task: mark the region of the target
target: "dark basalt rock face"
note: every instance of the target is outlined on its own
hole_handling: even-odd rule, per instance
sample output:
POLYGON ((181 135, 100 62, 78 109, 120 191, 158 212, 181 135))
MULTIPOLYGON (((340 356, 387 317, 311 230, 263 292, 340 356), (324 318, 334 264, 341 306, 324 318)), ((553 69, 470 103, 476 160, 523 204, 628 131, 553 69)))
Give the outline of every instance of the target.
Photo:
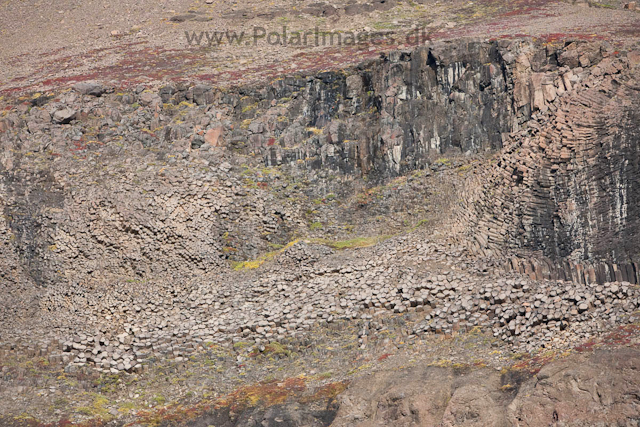
POLYGON ((577 108, 582 114, 573 114, 574 135, 580 135, 571 159, 565 162, 546 159, 535 172, 535 179, 532 189, 536 204, 543 204, 543 208, 536 212, 537 217, 532 218, 532 226, 538 220, 540 226, 533 229, 528 241, 522 241, 523 246, 541 250, 552 256, 562 258, 577 253, 584 259, 602 259, 610 261, 638 261, 638 247, 634 239, 638 234, 640 215, 639 149, 640 141, 640 116, 638 112, 640 98, 635 97, 633 107, 622 107, 613 98, 630 96, 630 93, 610 93, 611 98, 594 96, 595 102, 589 110, 602 109, 596 113, 577 108))
MULTIPOLYGON (((633 323, 639 303, 635 284, 640 283, 639 246, 640 52, 616 52, 605 43, 540 44, 529 41, 480 42, 458 41, 392 53, 352 69, 289 77, 260 86, 220 90, 206 85, 178 84, 153 91, 140 87, 129 93, 83 87, 12 106, 0 121, 0 325, 4 325, 0 356, 13 352, 66 365, 65 373, 82 375, 94 367, 105 373, 141 373, 149 363, 185 363, 199 352, 224 363, 234 384, 249 357, 270 363, 300 347, 316 362, 327 345, 311 339, 315 326, 328 325, 319 337, 348 332, 350 343, 332 348, 372 351, 364 358, 338 354, 355 380, 339 399, 286 401, 268 407, 218 408, 175 425, 305 425, 456 425, 470 420, 479 425, 623 423, 640 415, 628 397, 638 395, 640 353, 632 348, 570 357, 545 366, 531 379, 525 370, 499 373, 492 368, 419 366, 410 361, 407 369, 375 370, 391 353, 377 354, 376 341, 391 351, 422 351, 411 343, 423 334, 456 334, 474 330, 513 345, 512 350, 566 349, 579 342, 568 337, 590 339, 582 348, 595 346, 594 335, 625 322, 633 323), (401 224, 397 236, 359 237, 389 226, 384 215, 401 224), (296 346, 281 353, 260 344, 283 342, 294 338, 296 346), (205 343, 217 342, 234 349, 226 360, 205 343), (540 280, 532 282, 500 270, 500 264, 540 280), (395 331, 377 321, 393 311, 390 321, 407 327, 395 331), (590 283, 623 282, 588 287, 543 279, 590 283), (471 152, 474 163, 445 157, 471 152), (360 319, 352 331, 339 325, 360 319), (296 242, 299 236, 317 238, 318 242, 296 242), (257 347, 234 346, 246 339, 257 347), (361 369, 370 362, 374 369, 364 375, 361 369), (384 202, 367 209, 373 197, 384 202), (334 240, 335 253, 324 236, 334 240)), ((633 326, 609 336, 615 345, 632 344, 633 326)), ((24 385, 22 364, 10 380, 24 385)), ((502 353, 493 360, 504 367, 502 353)))
MULTIPOLYGON (((473 205, 465 204, 462 209, 472 212, 468 219, 473 224, 469 231, 475 241, 470 246, 476 250, 492 249, 524 253, 531 251, 548 259, 531 265, 526 261, 515 262, 511 267, 529 273, 542 277, 601 283, 606 281, 625 280, 638 284, 638 245, 635 238, 638 234, 640 204, 638 198, 640 126, 638 111, 640 96, 636 81, 638 72, 637 64, 625 58, 607 57, 594 67, 577 69, 578 74, 565 70, 563 77, 565 87, 562 96, 550 95, 547 103, 521 131, 512 135, 510 145, 503 151, 494 168, 488 169, 479 196, 474 199, 473 205)), ((538 80, 559 78, 548 74, 538 80)), ((543 82, 541 91, 546 90, 543 82)))
MULTIPOLYGON (((216 410, 185 423, 186 427, 207 427, 211 425, 226 427, 242 426, 293 427, 297 426, 324 427, 331 425, 336 416, 339 407, 336 401, 332 399, 323 406, 320 405, 326 402, 315 402, 311 404, 300 403, 280 404, 265 408, 261 407, 248 408, 236 415, 227 408, 216 410)), ((167 427, 175 425, 167 422, 167 427)))
MULTIPOLYGON (((250 139, 252 148, 264 150, 267 165, 278 165, 311 158, 311 168, 327 168, 346 173, 359 172, 377 178, 394 176, 425 167, 429 160, 447 151, 472 152, 500 149, 503 135, 511 130, 518 112, 512 109, 511 79, 497 43, 466 42, 440 44, 411 51, 397 51, 348 72, 326 72, 303 81, 284 81, 278 96, 299 92, 300 96, 294 100, 285 113, 286 125, 258 127, 253 121, 246 133, 236 131, 236 138, 250 139), (324 132, 309 132, 310 127, 324 132)), ((256 93, 252 100, 259 105, 265 101, 256 93)), ((247 109, 246 102, 238 107, 241 113, 247 109)), ((266 119, 257 115, 252 116, 258 123, 266 119)))

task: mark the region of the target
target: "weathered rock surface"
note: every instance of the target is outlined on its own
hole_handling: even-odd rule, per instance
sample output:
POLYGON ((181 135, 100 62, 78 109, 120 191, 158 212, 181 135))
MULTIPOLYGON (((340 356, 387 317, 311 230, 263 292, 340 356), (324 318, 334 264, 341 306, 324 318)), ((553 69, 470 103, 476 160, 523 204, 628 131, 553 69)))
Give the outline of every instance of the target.
MULTIPOLYGON (((614 279, 639 283, 636 239, 639 225, 638 218, 638 146, 640 139, 638 109, 640 102, 637 80, 638 67, 625 58, 607 56, 599 61, 603 50, 581 49, 572 43, 558 59, 559 68, 531 80, 533 86, 525 90, 522 102, 537 110, 521 130, 512 133, 508 144, 496 160, 496 167, 487 169, 481 179, 468 187, 479 196, 462 197, 460 211, 468 227, 467 234, 472 250, 483 252, 496 250, 517 253, 523 258, 532 253, 539 255, 533 263, 526 259, 512 261, 508 267, 541 278, 568 279, 585 283, 603 283, 614 279), (567 68, 566 53, 589 58, 590 68, 567 68), (538 98, 537 91, 546 87, 554 89, 538 98)), ((515 68, 528 69, 529 56, 523 55, 516 62, 515 68)))
MULTIPOLYGON (((53 100, 41 96, 18 106, 5 119, 3 166, 3 261, 9 286, 22 286, 32 298, 4 310, 8 321, 20 306, 27 313, 46 309, 46 321, 68 329, 72 316, 61 318, 65 305, 84 314, 107 338, 83 329, 82 347, 92 342, 98 352, 110 340, 139 328, 142 348, 153 345, 145 335, 175 327, 183 343, 201 334, 206 339, 230 339, 238 335, 270 339, 305 329, 305 324, 287 322, 305 312, 311 322, 360 316, 361 310, 386 310, 398 313, 430 307, 415 333, 448 333, 480 326, 528 351, 537 345, 540 330, 565 331, 571 322, 586 322, 589 310, 615 317, 632 313, 638 303, 634 285, 639 272, 632 258, 636 223, 634 196, 637 146, 635 62, 619 55, 606 43, 570 43, 556 47, 525 41, 475 42, 440 43, 412 51, 397 51, 347 72, 329 72, 305 78, 286 78, 267 86, 223 92, 203 84, 164 86, 157 93, 139 86, 131 93, 107 94, 99 83, 84 83, 74 91, 53 100), (436 172, 450 160, 433 162, 434 157, 453 150, 462 152, 498 149, 503 146, 498 164, 477 168, 461 193, 446 195, 462 201, 457 229, 470 236, 465 249, 415 244, 419 252, 442 253, 467 265, 479 265, 467 254, 494 257, 499 256, 539 251, 553 260, 547 263, 508 258, 507 267, 538 282, 528 286, 518 278, 492 285, 471 275, 446 281, 422 272, 407 282, 388 283, 376 293, 355 287, 345 289, 346 300, 329 299, 336 286, 327 289, 317 308, 273 307, 278 313, 266 314, 265 325, 245 323, 255 312, 225 316, 224 300, 234 301, 244 292, 281 292, 286 301, 292 280, 320 297, 324 284, 307 280, 333 273, 332 281, 350 280, 352 264, 327 267, 313 264, 326 255, 286 257, 298 244, 280 254, 282 278, 267 275, 238 287, 227 262, 257 259, 272 245, 287 245, 308 216, 290 195, 306 185, 306 197, 351 192, 359 175, 379 179, 427 167, 436 172), (189 328, 159 308, 171 311, 195 306, 204 312, 189 328), (132 295, 137 280, 156 286, 163 302, 132 295), (239 162, 245 154, 257 155, 267 167, 254 183, 251 167, 239 162), (597 261, 616 248, 606 267, 574 265, 577 260, 597 261), (199 293, 172 290, 175 280, 200 288, 199 293), (286 275, 290 260, 309 269, 286 275), (117 164, 122 148, 138 156, 117 164), (109 321, 120 315, 127 317, 118 326, 109 321), (623 290, 611 293, 612 282, 623 290)), ((109 351, 109 363, 78 356, 85 349, 63 344, 72 337, 60 337, 62 347, 81 363, 89 361, 106 369, 137 366, 132 342, 121 342, 130 359, 120 365, 109 351)), ((377 274, 395 276, 394 266, 386 259, 365 265, 381 267, 377 274)), ((180 357, 186 352, 168 345, 160 351, 180 357)), ((258 312, 272 303, 256 300, 258 312)))
POLYGON ((597 351, 591 356, 576 356, 548 364, 530 379, 513 377, 488 369, 471 371, 437 367, 419 367, 374 374, 351 384, 348 390, 339 397, 339 409, 333 426, 406 426, 429 425, 458 426, 474 425, 493 426, 539 426, 632 425, 640 416, 636 394, 640 381, 638 366, 640 355, 637 349, 623 349, 611 351, 597 351))
MULTIPOLYGON (((67 271, 93 276, 99 271, 144 276, 171 268, 182 274, 193 265, 202 272, 229 256, 221 237, 235 232, 240 210, 237 198, 253 199, 245 209, 256 213, 255 220, 244 221, 255 233, 245 233, 240 252, 246 259, 265 251, 266 243, 256 235, 269 233, 271 243, 286 244, 300 220, 299 212, 261 192, 238 189, 248 184, 219 168, 229 151, 260 156, 267 167, 280 167, 302 181, 312 181, 313 191, 326 194, 352 191, 349 182, 363 175, 374 181, 432 166, 435 159, 448 152, 481 152, 503 148, 501 161, 484 169, 460 196, 462 204, 459 214, 472 251, 488 256, 498 250, 519 256, 534 251, 551 259, 548 266, 510 260, 510 268, 542 278, 588 282, 623 281, 638 283, 633 235, 637 226, 634 196, 637 130, 637 91, 634 85, 635 62, 615 53, 607 43, 572 43, 556 47, 521 41, 479 42, 440 43, 412 51, 397 51, 347 72, 329 72, 305 78, 289 77, 269 85, 222 92, 203 84, 164 86, 157 94, 140 86, 135 91, 80 99, 74 91, 52 101, 42 96, 11 110, 2 123, 4 193, 3 209, 16 238, 16 249, 38 283, 57 279, 67 271), (117 174, 110 159, 119 157, 122 151, 154 150, 155 161, 147 157, 146 168, 121 167, 117 174), (163 171, 155 162, 170 166, 191 156, 211 170, 195 179, 183 168, 163 171), (37 153, 46 168, 31 166, 23 153, 37 153), (102 155, 93 168, 79 165, 78 158, 102 155), (605 264, 575 267, 563 265, 564 261, 605 264), (98 185, 83 184, 72 194, 73 179, 98 185), (213 227, 217 236, 203 230, 213 227), (189 207, 175 206, 185 200, 189 207)), ((98 83, 84 83, 76 87, 82 94, 103 91, 98 83)), ((289 188, 290 182, 253 182, 258 190, 272 185, 289 188)))
MULTIPOLYGON (((215 346, 250 345, 259 353, 290 340, 305 343, 316 327, 330 327, 337 322, 359 322, 354 346, 363 352, 384 333, 387 318, 410 323, 402 332, 410 342, 475 332, 515 352, 568 351, 615 328, 638 322, 640 271, 637 264, 638 202, 638 53, 617 51, 606 42, 542 44, 530 40, 462 41, 391 53, 353 69, 284 78, 265 85, 222 90, 203 84, 176 83, 158 88, 138 87, 119 93, 99 83, 83 84, 57 95, 35 95, 7 108, 0 123, 0 296, 0 357, 38 357, 70 374, 136 375, 165 363, 184 363, 215 346)), ((636 417, 633 399, 635 350, 631 349, 623 368, 605 356, 553 365, 559 371, 541 371, 537 382, 509 383, 493 371, 456 372, 426 367, 373 379, 373 395, 346 394, 336 421, 340 425, 466 424, 499 425, 579 422, 590 398, 603 424, 636 417), (593 375, 600 364, 625 386, 611 387, 593 375)), ((324 424, 335 415, 335 407, 319 414, 278 407, 272 414, 255 413, 267 423, 324 424)), ((308 13, 330 14, 332 10, 319 3, 308 13)), ((238 370, 249 355, 237 353, 238 370)))

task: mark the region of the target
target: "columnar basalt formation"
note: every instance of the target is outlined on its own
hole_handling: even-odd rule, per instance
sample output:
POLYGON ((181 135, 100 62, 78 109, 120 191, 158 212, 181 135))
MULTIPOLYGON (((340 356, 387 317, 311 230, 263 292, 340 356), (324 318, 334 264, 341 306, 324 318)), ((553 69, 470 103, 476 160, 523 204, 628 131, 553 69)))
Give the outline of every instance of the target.
MULTIPOLYGON (((140 187, 134 182, 113 184, 103 171, 84 167, 78 179, 93 182, 93 174, 100 176, 96 189, 84 187, 69 195, 73 180, 59 175, 69 170, 66 161, 95 152, 116 156, 124 149, 147 149, 158 153, 158 160, 167 161, 189 149, 211 162, 223 148, 262 156, 267 167, 280 165, 323 180, 329 173, 347 179, 363 175, 376 180, 420 169, 447 151, 472 152, 501 148, 503 137, 529 116, 529 104, 508 108, 519 82, 503 58, 514 56, 508 49, 519 49, 518 44, 467 41, 459 43, 442 43, 429 48, 391 52, 389 56, 346 72, 329 72, 306 78, 286 78, 265 87, 220 92, 204 85, 163 87, 156 93, 141 88, 134 93, 110 93, 110 88, 84 83, 52 100, 44 94, 9 112, 3 122, 5 196, 5 214, 16 236, 18 251, 36 282, 49 282, 70 267, 63 265, 74 258, 74 265, 87 263, 86 271, 113 270, 110 264, 119 263, 118 269, 140 275, 144 269, 162 269, 172 264, 141 267, 138 258, 151 265, 163 258, 162 249, 140 246, 147 229, 151 245, 163 244, 177 255, 185 244, 194 248, 185 250, 205 264, 214 264, 223 246, 204 236, 174 240, 175 231, 160 232, 149 221, 164 214, 137 214, 161 202, 164 213, 174 212, 172 205, 182 194, 134 195, 140 187), (98 219, 89 226, 105 228, 88 240, 72 230, 91 214, 98 219), (31 162, 21 156, 27 152, 46 157, 45 168, 39 171, 19 166, 31 162), (93 260, 85 261, 92 248, 124 239, 128 241, 92 254, 93 260), (119 229, 123 237, 110 236, 112 226, 119 229), (52 223, 61 224, 54 237, 52 223), (130 199, 139 206, 125 206, 130 199), (134 192, 121 198, 118 193, 134 192)), ((178 179, 151 172, 137 177, 147 183, 142 192, 156 191, 166 184, 174 187, 178 179)), ((289 214, 277 207, 267 214, 274 223, 266 230, 285 242, 291 233, 279 233, 277 223, 287 220, 289 214)), ((194 180, 198 194, 207 194, 207 180, 194 180)), ((548 68, 554 54, 542 58, 533 68, 548 68)), ((252 257, 265 245, 253 241, 247 250, 252 257)), ((203 207, 224 216, 226 208, 205 203, 203 207)), ((324 192, 337 192, 341 186, 324 182, 324 192)), ((208 224, 206 216, 192 223, 200 230, 208 224)), ((523 43, 528 50, 536 49, 529 43, 523 43)), ((194 209, 177 208, 185 213, 194 209)))
POLYGON ((515 114, 504 106, 510 103, 509 77, 497 43, 466 42, 462 43, 444 43, 411 51, 396 51, 381 59, 362 66, 347 75, 340 73, 326 73, 308 81, 300 115, 281 133, 275 131, 273 147, 269 148, 269 131, 251 134, 250 140, 267 149, 267 164, 272 165, 313 158, 312 167, 339 169, 345 172, 357 171, 376 177, 389 177, 425 167, 430 159, 450 150, 474 152, 501 148, 503 134, 511 130, 515 114), (321 135, 308 137, 303 130, 310 127, 326 129, 321 135))
MULTIPOLYGON (((593 50, 570 46, 558 59, 563 68, 556 71, 531 75, 530 87, 525 95, 534 111, 532 119, 524 124, 523 129, 512 134, 508 144, 494 160, 496 166, 487 169, 481 183, 474 182, 475 199, 463 199, 463 209, 471 226, 468 232, 473 250, 511 252, 526 257, 528 253, 538 254, 539 260, 532 263, 525 259, 509 261, 508 267, 536 277, 591 283, 619 280, 639 283, 637 243, 634 238, 638 231, 638 146, 639 142, 638 107, 640 100, 637 78, 638 52, 620 58, 607 56, 600 61, 587 57, 593 50), (580 64, 588 66, 571 68, 580 64)), ((524 68, 530 59, 524 55, 516 59, 515 68, 524 68)))
POLYGON ((282 180, 276 183, 258 182, 248 192, 242 180, 225 179, 233 167, 243 164, 242 155, 259 155, 267 168, 282 166, 301 181, 314 182, 309 191, 325 194, 349 191, 351 181, 363 176, 376 181, 424 168, 447 151, 474 152, 501 148, 502 138, 527 111, 508 109, 513 83, 497 42, 466 41, 459 43, 441 43, 429 48, 391 52, 388 56, 345 72, 328 72, 308 77, 289 77, 266 86, 223 91, 204 85, 163 86, 156 92, 138 87, 133 93, 114 93, 114 89, 94 83, 80 83, 71 92, 33 97, 10 111, 2 121, 4 200, 5 225, 13 230, 15 252, 28 274, 39 284, 53 283, 73 271, 74 280, 105 275, 131 275, 142 278, 209 271, 230 255, 224 248, 234 248, 241 259, 253 258, 268 249, 268 243, 284 244, 291 240, 300 216, 290 201, 275 199, 261 190, 290 185, 282 180), (186 151, 203 162, 203 170, 195 172, 173 167, 186 151), (241 225, 256 230, 232 245, 223 241, 238 234, 238 217, 248 211, 241 225), (139 150, 148 155, 143 166, 135 158, 119 165, 116 159, 139 150), (230 151, 241 156, 223 157, 230 151))
POLYGON ((542 43, 532 40, 460 41, 390 53, 354 68, 308 76, 290 76, 263 85, 222 90, 202 84, 170 84, 126 90, 95 82, 77 84, 66 91, 31 95, 8 107, 0 122, 0 294, 0 357, 36 356, 73 374, 90 371, 110 374, 139 373, 167 362, 183 362, 216 346, 237 348, 237 369, 245 358, 264 353, 267 346, 308 346, 314 330, 358 322, 357 346, 360 351, 389 332, 385 322, 399 321, 404 343, 475 332, 515 352, 568 350, 624 324, 633 327, 638 320, 640 270, 638 264, 638 177, 640 130, 638 70, 640 55, 635 49, 619 51, 607 42, 542 43))

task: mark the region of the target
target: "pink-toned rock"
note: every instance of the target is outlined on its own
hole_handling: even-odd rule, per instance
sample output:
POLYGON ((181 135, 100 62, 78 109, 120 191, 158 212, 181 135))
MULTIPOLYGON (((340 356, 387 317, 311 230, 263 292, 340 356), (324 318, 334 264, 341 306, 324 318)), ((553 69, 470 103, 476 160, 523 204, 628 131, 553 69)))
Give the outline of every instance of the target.
POLYGON ((624 5, 624 8, 630 10, 636 10, 637 8, 637 2, 633 1, 624 5))
POLYGON ((542 86, 543 81, 545 78, 545 73, 534 73, 531 77, 530 83, 531 89, 531 103, 534 110, 546 111, 548 107, 547 107, 542 86))
POLYGON ((579 56, 579 63, 581 67, 585 68, 589 66, 591 64, 590 61, 589 57, 586 55, 583 55, 579 56))
POLYGON ((530 86, 524 82, 519 79, 515 81, 514 90, 514 99, 517 107, 522 107, 530 103, 531 95, 530 86))
POLYGON ((555 86, 556 94, 559 96, 563 95, 565 92, 565 87, 561 77, 557 77, 555 81, 555 86))
POLYGON ((556 88, 552 81, 548 81, 543 83, 542 88, 544 99, 547 103, 553 102, 556 98, 557 95, 556 88))
POLYGON ((182 138, 184 139, 180 139, 173 142, 172 147, 174 151, 190 151, 191 147, 191 141, 188 139, 182 138))
POLYGON ((565 88, 566 91, 571 91, 572 89, 571 78, 573 75, 574 74, 570 71, 569 71, 562 76, 562 78, 565 88))
POLYGON ((635 67, 636 65, 640 64, 640 50, 634 50, 636 51, 632 51, 627 54, 627 58, 631 67, 635 67))
POLYGON ((214 147, 221 146, 222 142, 220 141, 220 137, 222 133, 222 128, 223 127, 219 126, 218 127, 212 128, 207 131, 204 138, 206 143, 214 147))
POLYGON ((140 104, 147 106, 147 105, 151 105, 151 106, 160 104, 162 102, 160 96, 154 93, 145 91, 139 96, 139 100, 140 104))
POLYGON ((26 102, 24 102, 16 106, 16 110, 21 114, 27 113, 30 109, 31 107, 30 103, 26 102))

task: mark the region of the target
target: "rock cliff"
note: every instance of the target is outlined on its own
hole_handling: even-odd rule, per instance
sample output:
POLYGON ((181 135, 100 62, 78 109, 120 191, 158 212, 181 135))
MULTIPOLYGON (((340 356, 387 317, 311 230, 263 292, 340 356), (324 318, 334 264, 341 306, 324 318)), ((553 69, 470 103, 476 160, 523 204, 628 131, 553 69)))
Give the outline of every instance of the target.
MULTIPOLYGON (((209 414, 194 422, 248 423, 262 416, 267 424, 291 418, 291 424, 381 425, 442 422, 451 426, 478 419, 487 424, 546 423, 576 416, 598 392, 602 412, 624 407, 628 414, 597 418, 604 423, 637 417, 630 386, 610 389, 600 385, 589 395, 575 391, 581 377, 592 387, 595 366, 606 366, 617 379, 634 364, 621 367, 599 353, 582 366, 569 366, 575 381, 550 373, 538 384, 527 375, 511 384, 490 369, 470 373, 471 383, 455 378, 457 370, 429 368, 403 372, 402 384, 408 394, 367 394, 367 381, 357 382, 338 400, 350 377, 397 353, 460 337, 484 337, 470 344, 492 347, 483 353, 492 369, 527 353, 546 363, 622 327, 613 342, 631 344, 639 307, 638 230, 639 57, 636 47, 622 50, 607 42, 463 39, 392 51, 354 67, 279 78, 266 83, 224 89, 196 82, 117 88, 103 82, 83 82, 55 92, 29 94, 6 106, 0 120, 0 284, 1 356, 13 362, 2 367, 8 386, 0 390, 7 396, 20 389, 25 373, 23 357, 38 358, 54 394, 74 387, 58 383, 73 375, 88 389, 112 387, 86 378, 153 373, 152 380, 196 364, 202 376, 215 366, 228 393, 246 373, 261 381, 276 360, 302 358, 286 369, 294 377, 313 369, 313 378, 262 384, 278 399, 241 395, 250 412, 209 414), (287 392, 304 392, 306 381, 321 381, 314 364, 327 369, 333 358, 339 359, 340 391, 319 393, 325 410, 288 408, 287 392), (549 390, 573 390, 574 409, 551 404, 541 388, 553 376, 549 390), (431 378, 435 392, 427 395, 408 379, 414 376, 431 378), (343 369, 349 359, 363 362, 354 370, 343 369), (55 380, 49 377, 53 369, 65 370, 55 380)), ((22 404, 44 405, 50 395, 19 393, 22 404)), ((398 379, 383 375, 371 383, 376 390, 398 387, 398 379)), ((171 392, 187 400, 184 390, 175 387, 171 392)), ((105 406, 94 401, 86 412, 105 406)), ((189 386, 204 393, 195 379, 189 386)))

